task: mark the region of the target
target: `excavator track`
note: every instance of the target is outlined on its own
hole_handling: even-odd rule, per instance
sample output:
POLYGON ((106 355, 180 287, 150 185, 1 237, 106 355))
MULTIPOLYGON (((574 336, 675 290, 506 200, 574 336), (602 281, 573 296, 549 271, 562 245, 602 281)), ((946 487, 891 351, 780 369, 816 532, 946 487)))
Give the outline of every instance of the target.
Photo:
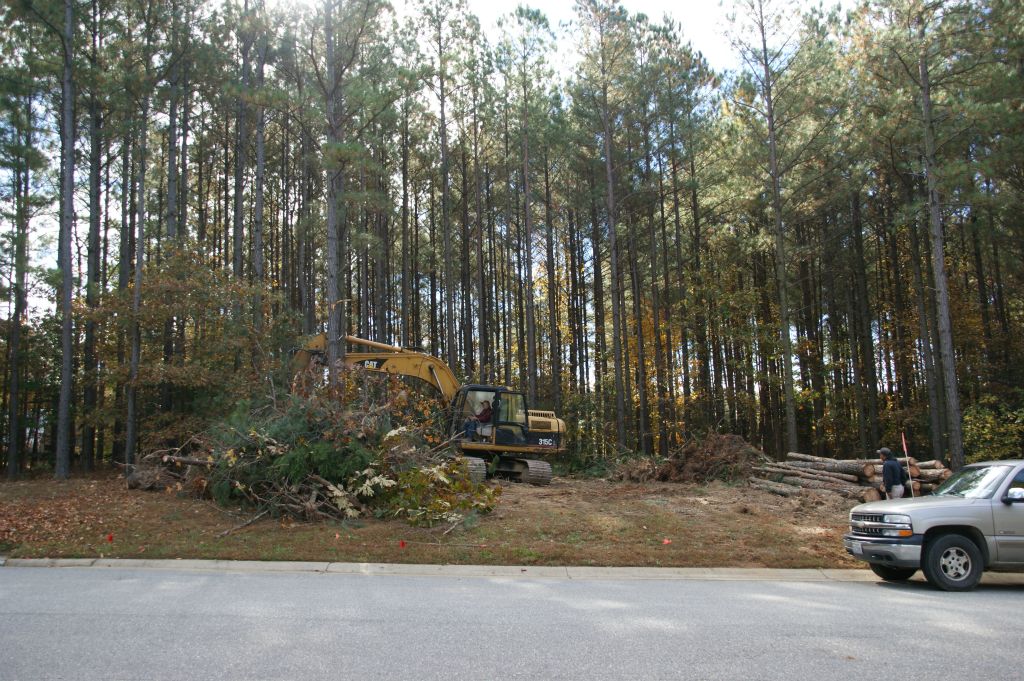
POLYGON ((514 458, 503 456, 499 462, 495 474, 506 479, 538 486, 544 486, 550 483, 552 476, 551 466, 546 462, 538 460, 519 458, 514 458))
POLYGON ((482 458, 466 456, 462 458, 466 461, 469 470, 471 482, 480 483, 485 481, 487 476, 487 462, 482 458))
POLYGON ((546 461, 528 460, 518 460, 526 465, 527 469, 520 474, 520 481, 526 483, 537 486, 545 486, 551 483, 552 475, 552 468, 546 461))

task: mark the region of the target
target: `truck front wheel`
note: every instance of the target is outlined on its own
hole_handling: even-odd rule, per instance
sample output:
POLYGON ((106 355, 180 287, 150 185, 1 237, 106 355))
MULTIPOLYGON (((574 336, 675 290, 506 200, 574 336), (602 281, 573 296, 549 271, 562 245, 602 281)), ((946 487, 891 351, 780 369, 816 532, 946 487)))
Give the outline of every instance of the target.
POLYGON ((909 580, 917 570, 916 568, 905 568, 885 565, 881 564, 871 563, 870 568, 878 577, 885 581, 892 582, 901 582, 909 580))
POLYGON ((980 581, 984 567, 981 551, 973 541, 961 534, 948 534, 935 538, 926 545, 922 562, 922 569, 927 580, 933 586, 944 591, 965 591, 973 589, 980 581))

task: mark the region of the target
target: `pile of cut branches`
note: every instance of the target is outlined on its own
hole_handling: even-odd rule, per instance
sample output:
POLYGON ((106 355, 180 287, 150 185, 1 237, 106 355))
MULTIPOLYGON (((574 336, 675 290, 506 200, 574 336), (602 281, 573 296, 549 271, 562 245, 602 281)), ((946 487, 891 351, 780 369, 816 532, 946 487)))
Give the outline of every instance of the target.
POLYGON ((147 489, 168 489, 213 498, 223 505, 245 503, 260 515, 285 516, 306 520, 342 519, 368 515, 402 517, 415 524, 458 523, 467 513, 485 513, 493 509, 501 490, 471 480, 465 461, 453 456, 436 424, 443 422, 438 403, 418 395, 414 397, 399 379, 354 368, 342 372, 339 385, 332 389, 319 388, 304 396, 291 395, 282 404, 272 403, 256 408, 244 404, 228 418, 174 450, 155 451, 146 456, 129 476, 129 486, 147 489))
POLYGON ((739 435, 711 433, 704 440, 690 440, 664 460, 645 458, 627 460, 618 465, 614 478, 639 482, 653 481, 706 483, 714 480, 731 481, 747 478, 750 474, 750 467, 756 462, 764 459, 765 455, 739 435))

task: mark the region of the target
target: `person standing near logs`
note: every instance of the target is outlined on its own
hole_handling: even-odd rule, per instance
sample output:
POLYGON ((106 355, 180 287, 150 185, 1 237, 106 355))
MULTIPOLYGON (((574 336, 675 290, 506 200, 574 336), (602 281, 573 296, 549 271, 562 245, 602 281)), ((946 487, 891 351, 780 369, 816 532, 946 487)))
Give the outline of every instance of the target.
POLYGON ((900 464, 896 457, 889 448, 884 447, 876 451, 883 464, 883 482, 881 487, 881 491, 886 494, 888 499, 898 499, 903 497, 905 489, 904 485, 909 477, 900 464))

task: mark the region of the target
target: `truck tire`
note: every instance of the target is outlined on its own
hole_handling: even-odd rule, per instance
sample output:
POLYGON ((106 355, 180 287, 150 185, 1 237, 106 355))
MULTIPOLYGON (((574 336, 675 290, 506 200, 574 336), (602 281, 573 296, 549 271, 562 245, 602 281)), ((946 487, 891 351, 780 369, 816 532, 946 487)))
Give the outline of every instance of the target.
POLYGON ((925 548, 922 563, 922 569, 927 580, 933 587, 946 591, 967 591, 973 589, 980 581, 984 568, 981 551, 972 540, 962 535, 953 533, 942 535, 929 542, 925 548))
POLYGON ((917 568, 907 568, 884 565, 883 564, 871 563, 870 568, 878 577, 887 582, 903 582, 908 580, 917 572, 917 568))

